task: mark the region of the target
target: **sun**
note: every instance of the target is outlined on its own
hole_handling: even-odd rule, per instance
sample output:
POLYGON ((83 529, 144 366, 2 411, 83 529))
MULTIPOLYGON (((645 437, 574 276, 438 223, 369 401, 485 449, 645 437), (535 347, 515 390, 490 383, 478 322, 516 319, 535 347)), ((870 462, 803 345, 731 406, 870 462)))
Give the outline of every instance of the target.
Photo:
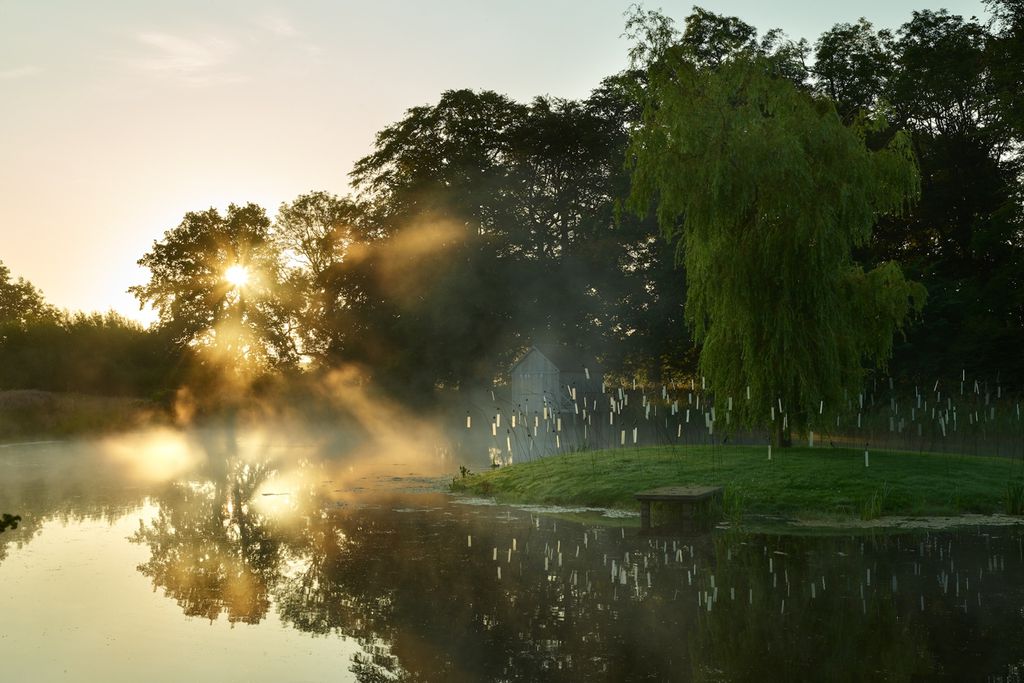
POLYGON ((242 288, 248 283, 250 276, 248 269, 244 266, 240 264, 234 264, 226 269, 223 276, 225 281, 234 288, 242 288))

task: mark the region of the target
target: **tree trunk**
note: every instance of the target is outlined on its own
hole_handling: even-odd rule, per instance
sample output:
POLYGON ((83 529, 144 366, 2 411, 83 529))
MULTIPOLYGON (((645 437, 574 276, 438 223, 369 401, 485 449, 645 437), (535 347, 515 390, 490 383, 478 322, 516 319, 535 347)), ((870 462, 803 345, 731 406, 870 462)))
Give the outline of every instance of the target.
POLYGON ((773 436, 773 445, 778 448, 787 448, 792 446, 791 428, 789 427, 783 428, 781 421, 776 427, 773 436))

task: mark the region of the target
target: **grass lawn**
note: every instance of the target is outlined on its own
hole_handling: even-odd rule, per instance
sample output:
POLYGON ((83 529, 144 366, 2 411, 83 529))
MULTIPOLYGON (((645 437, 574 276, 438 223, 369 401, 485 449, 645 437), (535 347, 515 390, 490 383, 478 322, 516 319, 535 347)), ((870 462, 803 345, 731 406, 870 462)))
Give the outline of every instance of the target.
POLYGON ((778 515, 803 518, 856 517, 868 519, 886 515, 952 515, 971 512, 1022 514, 1024 505, 1024 468, 1019 461, 971 456, 877 451, 870 453, 870 467, 864 468, 863 450, 811 448, 773 449, 773 461, 767 460, 767 447, 728 446, 712 447, 618 449, 553 456, 456 479, 452 487, 454 491, 493 496, 500 502, 562 504, 639 509, 632 495, 639 491, 660 486, 697 484, 724 485, 727 515, 778 515))

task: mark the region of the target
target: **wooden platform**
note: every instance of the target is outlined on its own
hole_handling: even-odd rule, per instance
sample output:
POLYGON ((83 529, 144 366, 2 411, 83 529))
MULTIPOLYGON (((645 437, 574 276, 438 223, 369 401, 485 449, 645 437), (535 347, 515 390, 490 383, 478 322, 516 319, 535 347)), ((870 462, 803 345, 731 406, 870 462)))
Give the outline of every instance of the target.
POLYGON ((716 502, 721 503, 724 489, 720 486, 666 486, 635 493, 635 497, 641 504, 641 530, 649 530, 651 526, 651 502, 657 502, 675 503, 682 506, 686 516, 694 518, 697 511, 716 502))

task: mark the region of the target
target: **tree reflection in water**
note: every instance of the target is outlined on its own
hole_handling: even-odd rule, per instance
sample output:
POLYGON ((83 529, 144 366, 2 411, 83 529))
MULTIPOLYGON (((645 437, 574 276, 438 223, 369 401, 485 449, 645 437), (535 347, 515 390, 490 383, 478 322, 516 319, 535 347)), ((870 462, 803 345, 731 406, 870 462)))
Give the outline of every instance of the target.
POLYGON ((134 537, 151 548, 151 560, 139 568, 190 614, 256 624, 268 614, 271 603, 284 623, 312 635, 354 638, 363 648, 349 669, 360 681, 599 680, 902 680, 969 677, 1024 657, 1024 647, 1009 639, 986 639, 985 633, 1009 631, 1019 625, 1023 562, 1007 560, 1020 542, 1019 532, 1005 531, 996 545, 976 532, 811 538, 717 533, 684 537, 649 537, 500 509, 456 504, 442 494, 372 494, 340 502, 313 486, 291 492, 287 515, 268 514, 255 498, 272 466, 236 462, 227 467, 223 482, 175 486, 161 498, 159 516, 134 537), (987 610, 975 606, 980 591, 994 596, 987 610))
POLYGON ((223 612, 231 622, 259 623, 270 609, 269 588, 277 579, 282 561, 281 542, 272 522, 251 507, 252 495, 271 470, 266 463, 254 463, 233 459, 225 469, 225 478, 215 482, 185 482, 172 486, 161 501, 156 518, 147 525, 142 522, 132 541, 149 545, 152 557, 138 569, 176 600, 186 615, 215 619, 223 612))

